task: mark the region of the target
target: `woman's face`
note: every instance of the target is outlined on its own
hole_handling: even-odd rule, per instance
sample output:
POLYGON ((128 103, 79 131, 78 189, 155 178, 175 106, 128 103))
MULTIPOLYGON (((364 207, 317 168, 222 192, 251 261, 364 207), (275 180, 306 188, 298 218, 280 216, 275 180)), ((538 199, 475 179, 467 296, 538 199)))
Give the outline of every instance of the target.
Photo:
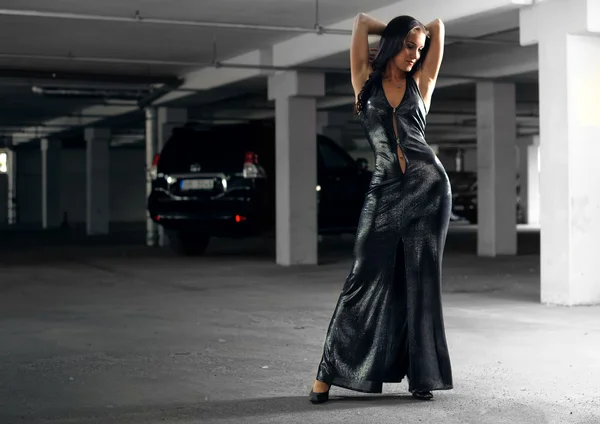
POLYGON ((393 59, 395 65, 401 70, 409 73, 421 56, 421 52, 425 45, 426 36, 422 29, 418 28, 408 34, 404 41, 404 45, 402 49, 393 59))

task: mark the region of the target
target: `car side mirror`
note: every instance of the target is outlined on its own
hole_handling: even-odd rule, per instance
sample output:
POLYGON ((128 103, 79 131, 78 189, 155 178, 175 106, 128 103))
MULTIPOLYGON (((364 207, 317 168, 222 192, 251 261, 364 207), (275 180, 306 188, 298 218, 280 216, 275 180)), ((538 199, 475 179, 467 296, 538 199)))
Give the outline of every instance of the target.
POLYGON ((357 158, 356 161, 357 167, 359 171, 367 171, 368 169, 368 161, 364 158, 357 158))

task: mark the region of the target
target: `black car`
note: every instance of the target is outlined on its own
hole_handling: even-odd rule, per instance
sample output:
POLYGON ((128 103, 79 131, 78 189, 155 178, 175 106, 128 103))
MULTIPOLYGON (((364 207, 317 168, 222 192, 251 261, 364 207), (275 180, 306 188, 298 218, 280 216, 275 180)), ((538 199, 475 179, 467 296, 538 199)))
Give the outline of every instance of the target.
POLYGON ((452 197, 453 201, 452 208, 452 212, 455 217, 466 220, 471 223, 477 223, 477 174, 474 172, 459 172, 449 171, 447 172, 452 188, 452 197))
MULTIPOLYGON (((455 217, 466 220, 472 224, 477 224, 478 220, 477 196, 477 174, 474 172, 466 172, 448 172, 449 179, 451 183, 453 200, 452 211, 455 217)), ((516 190, 516 223, 524 223, 525 219, 520 197, 520 183, 517 175, 516 190)))
MULTIPOLYGON (((273 126, 253 125, 238 125, 208 131, 196 130, 191 126, 175 129, 160 154, 155 157, 152 173, 152 190, 148 200, 148 211, 154 221, 165 228, 174 249, 183 254, 199 254, 205 250, 211 237, 242 237, 260 235, 274 230, 275 214, 275 134, 273 126)), ((335 142, 325 136, 317 135, 317 155, 318 163, 316 195, 318 200, 318 229, 320 234, 355 232, 371 176, 364 159, 355 160, 335 142)))

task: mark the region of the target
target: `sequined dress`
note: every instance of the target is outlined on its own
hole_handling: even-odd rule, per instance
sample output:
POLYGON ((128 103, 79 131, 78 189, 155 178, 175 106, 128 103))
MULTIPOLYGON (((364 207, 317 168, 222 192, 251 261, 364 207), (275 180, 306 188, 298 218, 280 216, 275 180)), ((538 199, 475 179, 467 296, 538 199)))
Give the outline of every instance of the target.
POLYGON ((380 82, 359 115, 375 157, 375 169, 363 207, 356 238, 353 264, 337 303, 326 335, 322 358, 318 368, 317 379, 329 384, 363 392, 381 393, 383 383, 397 383, 408 377, 409 391, 445 390, 453 388, 452 375, 442 310, 441 285, 442 258, 451 210, 451 188, 445 169, 425 140, 426 108, 415 80, 408 76, 404 98, 394 110, 387 99, 380 82), (405 173, 400 167, 397 146, 401 148, 406 160, 405 173))

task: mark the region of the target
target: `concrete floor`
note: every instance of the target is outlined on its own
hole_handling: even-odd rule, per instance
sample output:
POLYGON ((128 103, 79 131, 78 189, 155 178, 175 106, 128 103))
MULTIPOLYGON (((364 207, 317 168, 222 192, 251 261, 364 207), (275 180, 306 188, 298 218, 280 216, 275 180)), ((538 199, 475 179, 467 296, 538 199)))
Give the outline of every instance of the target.
POLYGON ((386 385, 384 395, 366 395, 333 388, 331 402, 316 407, 306 400, 320 356, 325 331, 336 300, 350 266, 352 238, 328 238, 322 242, 322 266, 281 269, 272 263, 272 244, 258 240, 232 244, 219 240, 204 258, 177 258, 165 250, 146 249, 130 234, 88 240, 76 234, 2 233, 0 244, 0 422, 107 423, 415 423, 600 423, 600 307, 564 308, 539 305, 538 233, 524 230, 520 235, 520 256, 511 258, 483 259, 473 256, 475 236, 471 228, 456 228, 450 233, 445 261, 445 316, 456 389, 437 393, 433 402, 414 401, 406 392, 406 384, 386 385))

